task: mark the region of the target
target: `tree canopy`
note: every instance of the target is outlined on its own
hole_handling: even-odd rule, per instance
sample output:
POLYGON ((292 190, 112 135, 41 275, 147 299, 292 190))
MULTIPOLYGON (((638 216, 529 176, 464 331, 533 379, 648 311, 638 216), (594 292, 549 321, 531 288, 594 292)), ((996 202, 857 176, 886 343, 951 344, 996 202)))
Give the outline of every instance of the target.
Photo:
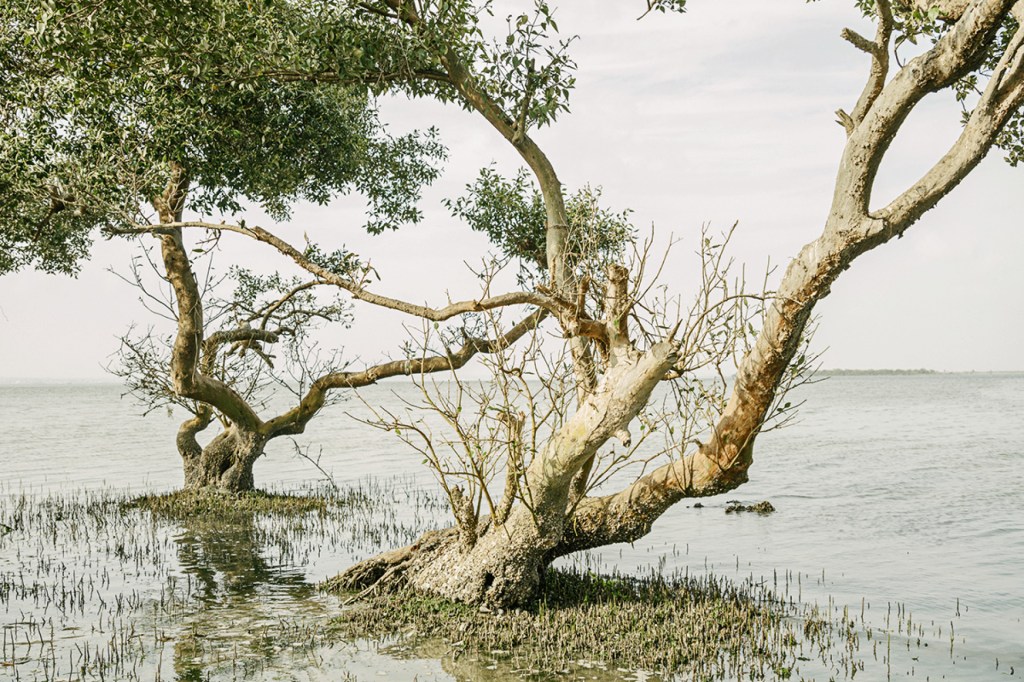
POLYGON ((286 218, 293 201, 324 203, 339 193, 360 192, 369 204, 365 227, 375 232, 420 220, 416 203, 421 187, 435 178, 445 151, 430 130, 393 136, 380 123, 373 100, 374 75, 366 73, 358 56, 373 49, 369 40, 353 44, 352 29, 336 11, 325 17, 320 3, 226 1, 185 5, 156 0, 128 3, 114 11, 97 2, 6 3, 0 13, 0 115, 4 123, 0 141, 1 273, 29 265, 47 271, 72 273, 85 253, 96 228, 121 228, 145 221, 146 207, 168 181, 170 162, 186 169, 191 189, 188 208, 201 215, 231 215, 247 203, 261 206, 277 219, 286 218), (316 72, 327 61, 346 66, 328 81, 289 77, 296 70, 316 72), (333 49, 325 55, 320 49, 328 38, 333 49))

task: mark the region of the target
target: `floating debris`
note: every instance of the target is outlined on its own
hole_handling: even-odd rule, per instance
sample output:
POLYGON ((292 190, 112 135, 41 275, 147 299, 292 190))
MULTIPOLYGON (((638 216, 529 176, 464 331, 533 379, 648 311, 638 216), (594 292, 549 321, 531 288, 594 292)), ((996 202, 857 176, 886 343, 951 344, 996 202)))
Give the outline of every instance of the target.
POLYGON ((727 505, 725 510, 726 514, 735 513, 753 512, 762 515, 767 515, 776 511, 774 507, 768 500, 750 505, 744 505, 738 502, 732 502, 727 505))

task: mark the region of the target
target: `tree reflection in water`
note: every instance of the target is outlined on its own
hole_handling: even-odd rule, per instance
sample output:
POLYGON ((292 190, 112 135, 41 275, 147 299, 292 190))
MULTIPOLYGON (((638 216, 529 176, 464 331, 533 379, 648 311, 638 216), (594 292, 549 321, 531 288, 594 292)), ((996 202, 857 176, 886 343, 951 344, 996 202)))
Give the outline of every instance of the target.
POLYGON ((244 510, 220 511, 216 513, 183 513, 158 515, 179 529, 173 536, 178 563, 194 606, 173 636, 174 671, 178 682, 247 678, 284 664, 288 651, 307 656, 322 642, 321 625, 329 619, 332 602, 321 597, 303 569, 306 548, 291 547, 294 536, 285 531, 300 515, 268 514, 244 510))
MULTIPOLYGON (((197 597, 210 606, 262 598, 287 597, 301 600, 309 597, 314 589, 306 580, 304 569, 294 565, 269 562, 265 555, 270 540, 255 512, 241 512, 227 517, 190 516, 178 519, 182 531, 175 537, 178 557, 182 570, 195 580, 197 597)), ((266 519, 261 523, 273 523, 274 519, 266 519)))

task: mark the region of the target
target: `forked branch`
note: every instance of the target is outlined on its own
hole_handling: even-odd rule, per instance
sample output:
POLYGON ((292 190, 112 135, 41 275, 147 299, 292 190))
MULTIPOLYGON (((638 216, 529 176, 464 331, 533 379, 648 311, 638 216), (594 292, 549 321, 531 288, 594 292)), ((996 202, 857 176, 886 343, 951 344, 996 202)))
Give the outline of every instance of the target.
POLYGON ((877 0, 876 5, 878 20, 875 39, 871 41, 849 29, 843 29, 842 37, 858 48, 871 56, 871 65, 869 77, 852 113, 848 116, 841 110, 837 112, 848 134, 852 134, 854 128, 861 123, 883 89, 889 70, 889 56, 890 44, 893 27, 893 18, 890 0, 877 0))
POLYGON ((554 295, 527 291, 516 291, 483 298, 459 301, 437 308, 413 303, 375 293, 366 289, 362 281, 343 276, 315 262, 286 241, 261 227, 197 221, 180 221, 162 225, 140 225, 130 229, 111 230, 111 234, 166 234, 171 231, 189 228, 237 233, 269 245, 288 257, 300 267, 318 278, 319 282, 336 286, 348 292, 357 300, 435 322, 445 321, 464 314, 480 312, 518 305, 530 305, 544 309, 562 319, 573 315, 573 304, 554 295))
POLYGON ((323 405, 330 390, 344 388, 357 388, 373 384, 385 378, 400 376, 410 376, 462 369, 477 353, 495 353, 501 351, 535 329, 548 314, 543 310, 536 310, 499 337, 492 339, 468 338, 459 349, 446 355, 425 356, 381 363, 355 372, 332 372, 315 380, 299 405, 285 413, 266 422, 264 430, 268 435, 293 434, 301 433, 308 422, 323 405))

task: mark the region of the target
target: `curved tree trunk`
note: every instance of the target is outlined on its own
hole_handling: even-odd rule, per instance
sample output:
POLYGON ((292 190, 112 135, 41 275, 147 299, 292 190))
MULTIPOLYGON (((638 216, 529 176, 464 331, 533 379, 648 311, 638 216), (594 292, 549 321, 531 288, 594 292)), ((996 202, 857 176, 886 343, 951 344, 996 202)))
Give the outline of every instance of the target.
MULTIPOLYGON (((415 544, 366 561, 338 576, 338 585, 352 587, 380 585, 401 578, 418 590, 470 603, 518 604, 533 595, 545 565, 558 556, 587 548, 635 540, 647 534, 656 519, 681 498, 718 494, 744 483, 753 460, 753 445, 789 369, 815 305, 858 256, 902 234, 960 182, 983 158, 1010 117, 1024 104, 1024 31, 1015 31, 959 138, 942 158, 914 184, 881 209, 870 210, 871 190, 884 154, 912 109, 928 94, 942 89, 979 65, 1011 6, 1024 7, 1024 0, 973 0, 954 26, 929 49, 888 78, 893 19, 888 2, 878 2, 879 25, 875 42, 844 32, 846 38, 872 55, 872 70, 865 90, 852 113, 837 112, 849 137, 839 167, 831 210, 820 238, 808 243, 788 266, 753 348, 741 362, 732 393, 707 442, 686 456, 655 469, 617 493, 599 498, 582 498, 569 510, 572 478, 586 468, 590 457, 618 429, 625 429, 672 364, 672 343, 661 343, 642 355, 631 351, 625 327, 629 307, 614 311, 603 323, 587 320, 595 338, 611 352, 609 366, 597 387, 580 402, 579 410, 535 457, 525 475, 525 492, 503 525, 479 524, 466 542, 466 528, 428 533, 415 544)), ((538 176, 550 214, 560 207, 560 194, 546 159, 498 110, 455 63, 448 65, 452 80, 468 104, 480 111, 523 155, 538 176)), ((560 242, 549 224, 549 251, 560 242)), ((563 324, 568 337, 575 333, 563 324)))
MULTIPOLYGON (((268 438, 263 423, 246 400, 229 386, 209 374, 219 345, 239 339, 231 334, 215 334, 206 339, 202 298, 183 239, 181 228, 168 228, 159 233, 161 252, 167 279, 173 290, 177 305, 177 333, 172 350, 170 371, 172 383, 177 394, 194 400, 201 406, 197 414, 182 424, 177 435, 177 446, 183 459, 185 489, 214 488, 231 492, 253 490, 253 464, 262 453, 268 438), (203 448, 198 443, 195 436, 212 422, 215 408, 228 422, 228 427, 203 448)), ((189 186, 188 172, 179 164, 173 162, 166 190, 152 201, 164 226, 181 220, 189 186)), ((274 341, 277 335, 248 330, 243 338, 274 341)))
POLYGON ((181 424, 177 437, 177 446, 183 461, 184 477, 184 488, 188 490, 211 488, 234 493, 248 491, 254 489, 253 467, 256 460, 262 455, 267 439, 259 434, 232 426, 223 431, 204 447, 197 442, 196 434, 206 428, 212 419, 212 411, 206 407, 197 415, 181 424))
POLYGON ((215 488, 222 491, 235 493, 254 490, 253 467, 255 462, 263 453, 265 441, 257 435, 230 428, 215 437, 207 446, 197 451, 193 450, 182 451, 185 483, 185 489, 215 488))

